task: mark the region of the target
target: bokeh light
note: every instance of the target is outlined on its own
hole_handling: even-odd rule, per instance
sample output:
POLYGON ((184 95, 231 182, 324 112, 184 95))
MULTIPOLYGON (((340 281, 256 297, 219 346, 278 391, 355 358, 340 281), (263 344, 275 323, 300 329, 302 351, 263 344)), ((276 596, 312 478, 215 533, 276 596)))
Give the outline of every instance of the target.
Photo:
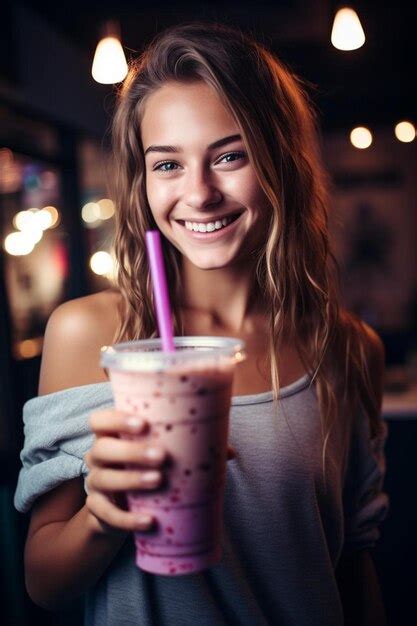
POLYGON ((112 275, 114 266, 112 256, 108 252, 104 251, 98 251, 91 256, 90 261, 90 266, 93 272, 98 275, 112 275))
POLYGON ((353 146, 359 149, 365 149, 369 147, 372 143, 373 139, 372 134, 368 128, 364 127, 356 127, 351 131, 350 136, 350 140, 353 146))
POLYGON ((54 228, 59 225, 60 217, 58 210, 53 206, 45 206, 42 211, 47 211, 51 216, 51 223, 49 227, 50 228, 54 228))
POLYGON ((114 214, 115 213, 114 204, 112 200, 105 198, 100 200, 97 203, 99 207, 100 215, 100 219, 105 220, 110 219, 114 214))
POLYGON ((90 224, 100 220, 100 207, 98 203, 92 202, 87 202, 82 208, 81 214, 82 218, 85 223, 90 224))
POLYGON ((24 210, 19 212, 14 216, 13 221, 13 225, 17 230, 23 231, 30 228, 34 223, 34 216, 33 212, 28 211, 24 210))
POLYGON ((35 214, 35 222, 42 231, 46 230, 51 227, 52 221, 52 216, 50 212, 43 209, 42 209, 35 214))
POLYGON ((23 232, 28 236, 28 237, 32 239, 35 245, 36 244, 42 239, 43 235, 43 230, 36 224, 29 230, 23 232))
POLYGON ((415 139, 416 133, 415 129, 414 124, 408 121, 400 121, 395 127, 395 136, 399 141, 407 143, 411 142, 415 139))
POLYGON ((27 231, 16 231, 6 236, 4 243, 4 248, 9 255, 16 256, 23 256, 29 254, 33 249, 35 245, 35 241, 33 239, 28 233, 27 231))
POLYGON ((19 342, 15 347, 15 350, 17 358, 26 359, 32 358, 40 354, 42 350, 43 339, 41 337, 39 338, 27 339, 19 342))

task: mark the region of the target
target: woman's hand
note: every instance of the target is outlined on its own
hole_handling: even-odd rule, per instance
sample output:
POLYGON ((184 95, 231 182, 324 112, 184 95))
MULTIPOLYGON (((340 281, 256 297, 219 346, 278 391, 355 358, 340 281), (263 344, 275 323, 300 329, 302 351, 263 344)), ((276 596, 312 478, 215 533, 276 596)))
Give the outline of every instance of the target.
POLYGON ((118 534, 124 531, 145 531, 152 527, 154 521, 152 517, 147 515, 128 511, 125 494, 126 490, 139 490, 150 491, 159 488, 163 480, 161 468, 166 459, 166 452, 160 445, 156 446, 139 437, 148 431, 148 424, 145 420, 114 409, 94 411, 90 417, 89 425, 95 436, 94 443, 83 459, 90 470, 86 480, 88 492, 86 504, 92 515, 94 529, 105 534, 118 534), (120 439, 123 434, 136 436, 134 440, 120 439), (133 469, 126 469, 125 464, 138 466, 133 469))
MULTIPOLYGON (((84 460, 90 471, 86 480, 88 493, 86 505, 92 515, 91 519, 94 530, 104 534, 118 534, 128 531, 145 531, 153 527, 154 519, 146 514, 134 513, 128 510, 125 494, 126 490, 143 490, 148 492, 159 488, 164 480, 161 469, 167 458, 167 452, 161 447, 140 439, 148 430, 149 424, 145 420, 114 409, 107 409, 93 412, 90 417, 89 425, 95 436, 94 442, 90 450, 84 455, 84 460), (134 440, 120 439, 123 434, 136 436, 134 440), (133 469, 126 469, 125 464, 137 466, 133 469)), ((229 445, 227 460, 235 457, 235 451, 229 445)))

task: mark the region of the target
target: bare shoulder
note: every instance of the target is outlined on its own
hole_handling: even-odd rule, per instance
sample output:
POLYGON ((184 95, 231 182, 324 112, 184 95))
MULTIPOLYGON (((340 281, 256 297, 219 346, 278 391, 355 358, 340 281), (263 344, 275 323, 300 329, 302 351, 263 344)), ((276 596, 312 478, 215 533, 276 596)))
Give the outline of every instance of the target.
POLYGON ((100 348, 113 342, 118 323, 118 304, 120 296, 114 290, 106 290, 101 292, 65 302, 56 308, 49 318, 45 333, 38 393, 42 395, 72 387, 107 381, 106 374, 99 364, 100 348))

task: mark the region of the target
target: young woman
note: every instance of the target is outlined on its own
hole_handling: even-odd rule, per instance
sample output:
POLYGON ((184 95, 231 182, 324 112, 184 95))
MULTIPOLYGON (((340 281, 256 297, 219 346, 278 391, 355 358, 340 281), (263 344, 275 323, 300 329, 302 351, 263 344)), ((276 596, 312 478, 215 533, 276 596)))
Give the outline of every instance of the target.
POLYGON ((378 584, 369 551, 379 536, 378 526, 387 512, 387 498, 383 491, 385 428, 380 416, 384 362, 383 345, 374 330, 338 305, 334 259, 329 248, 327 224, 329 201, 316 138, 315 117, 302 84, 271 52, 238 30, 215 24, 196 22, 169 28, 154 40, 132 66, 120 92, 113 124, 114 194, 117 210, 115 249, 119 269, 115 288, 63 304, 51 315, 46 332, 38 396, 27 403, 24 410, 26 440, 15 501, 18 510, 32 512, 25 552, 26 585, 32 600, 47 608, 58 607, 86 593, 86 624, 131 625, 165 624, 326 625, 385 623, 378 584), (119 432, 145 433, 145 425, 113 409, 110 384, 99 364, 99 349, 116 341, 157 336, 145 247, 145 230, 157 227, 162 234, 177 335, 226 335, 245 339, 248 357, 237 369, 233 390, 222 562, 203 573, 177 577, 152 576, 135 567, 132 531, 150 529, 154 520, 128 512, 123 494, 128 488, 156 489, 162 480, 167 450, 148 451, 145 436, 134 441, 120 440, 119 432), (137 471, 123 469, 127 462, 137 464, 137 471))

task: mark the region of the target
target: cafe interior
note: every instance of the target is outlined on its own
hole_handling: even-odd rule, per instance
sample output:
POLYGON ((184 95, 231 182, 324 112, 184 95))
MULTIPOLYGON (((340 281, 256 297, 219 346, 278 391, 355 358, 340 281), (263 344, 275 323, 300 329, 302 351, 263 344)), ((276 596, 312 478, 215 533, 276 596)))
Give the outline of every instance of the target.
POLYGON ((33 603, 25 588, 23 554, 29 519, 12 506, 23 443, 22 408, 37 393, 44 335, 49 315, 63 302, 110 288, 115 278, 113 243, 115 207, 108 191, 106 173, 110 155, 109 125, 114 108, 116 88, 125 80, 127 65, 160 30, 196 18, 236 25, 265 43, 296 73, 307 81, 310 95, 318 111, 322 154, 331 182, 332 211, 329 217, 332 246, 340 266, 343 303, 378 332, 385 346, 386 366, 382 412, 388 426, 385 487, 391 506, 373 554, 389 625, 417 623, 414 595, 415 579, 417 506, 413 496, 417 465, 417 205, 417 180, 415 55, 415 13, 411 3, 364 0, 343 4, 329 0, 193 2, 176 0, 166 5, 125 0, 59 2, 7 1, 2 4, 0 26, 0 356, 0 515, 2 531, 0 535, 0 622, 9 625, 83 624, 82 600, 53 613, 33 603))

